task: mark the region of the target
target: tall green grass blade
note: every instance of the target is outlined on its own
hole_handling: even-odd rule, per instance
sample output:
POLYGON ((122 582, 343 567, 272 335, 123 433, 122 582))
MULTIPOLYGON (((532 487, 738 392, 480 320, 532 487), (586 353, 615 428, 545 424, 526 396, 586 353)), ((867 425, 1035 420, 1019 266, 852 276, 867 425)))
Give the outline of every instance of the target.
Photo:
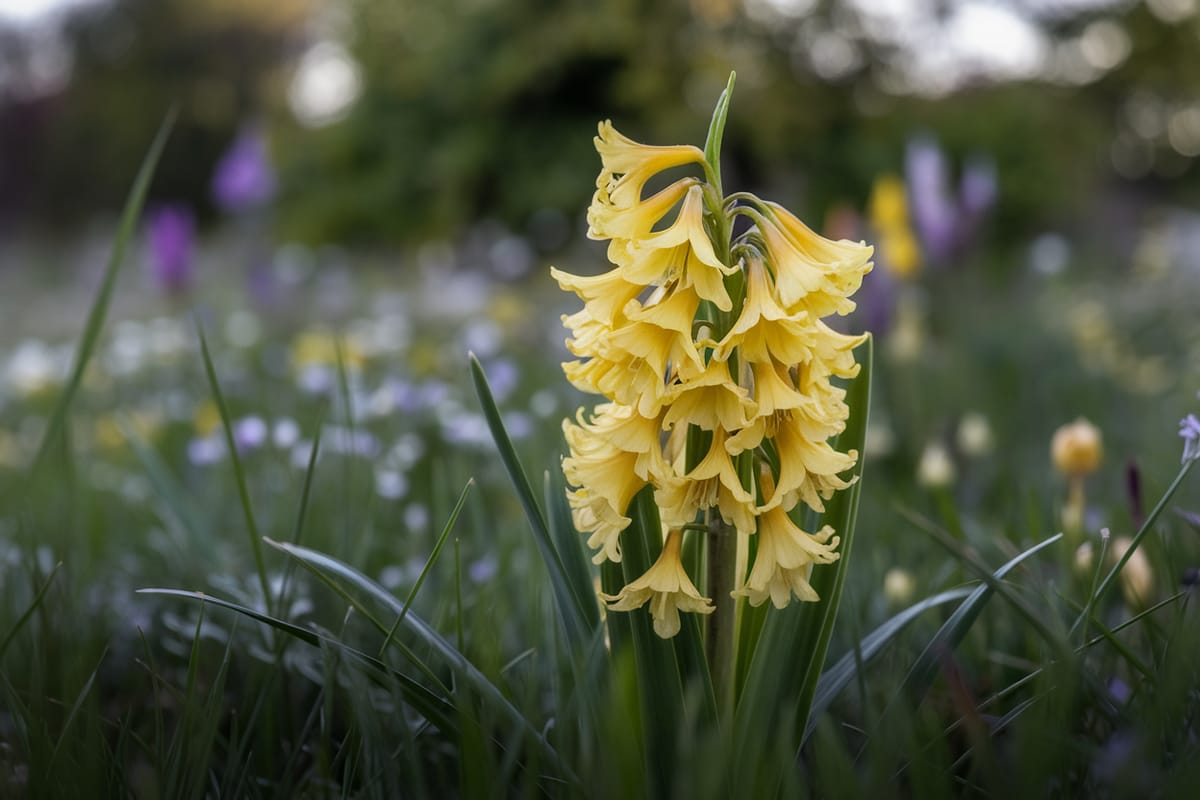
MULTIPOLYGON (((575 784, 579 779, 558 753, 532 724, 476 666, 418 615, 411 611, 402 619, 406 630, 426 645, 451 672, 493 710, 510 722, 529 739, 556 770, 575 784)), ((399 616, 405 606, 377 583, 356 569, 325 554, 303 547, 270 541, 272 546, 294 558, 315 573, 325 573, 347 583, 399 616)))
POLYGON ((942 653, 954 649, 967 633, 994 593, 993 586, 1022 562, 1059 541, 1063 534, 1057 534, 1020 553, 990 574, 992 583, 985 582, 971 593, 939 629, 924 649, 906 675, 893 703, 903 697, 921 697, 933 680, 942 653))
POLYGON ((388 631, 384 641, 378 651, 381 657, 393 639, 395 634, 416 597, 426 578, 439 556, 466 502, 470 490, 474 484, 473 479, 468 479, 447 521, 418 577, 405 600, 402 610, 388 631))
POLYGON ((58 738, 46 767, 47 773, 52 773, 59 754, 81 710, 86 699, 90 694, 102 664, 107 655, 108 651, 107 645, 103 650, 96 666, 92 671, 73 703, 61 727, 58 738))
POLYGON ((860 373, 849 384, 846 401, 851 413, 845 429, 837 440, 838 451, 858 450, 859 457, 851 473, 855 483, 830 499, 818 525, 831 524, 841 537, 840 558, 835 564, 814 570, 810 583, 822 599, 817 603, 794 603, 786 609, 768 615, 757 641, 745 642, 753 649, 734 717, 735 763, 743 776, 734 783, 749 786, 756 779, 771 783, 765 776, 751 774, 757 769, 755 751, 765 746, 765 738, 784 733, 785 726, 794 737, 792 749, 799 749, 824 665, 851 559, 864 459, 862 454, 870 402, 874 340, 868 339, 863 348, 860 373))
POLYGON ((909 510, 901 508, 898 512, 906 518, 954 556, 959 562, 967 565, 988 587, 1006 600, 1030 626, 1035 631, 1062 656, 1068 651, 1065 639, 1050 629, 1044 619, 1044 615, 1032 607, 1009 586, 993 575, 992 571, 981 559, 952 536, 932 522, 909 510))
POLYGON ((57 398, 29 471, 31 477, 36 476, 49 451, 64 432, 67 414, 82 381, 83 376, 97 345, 107 315, 119 270, 124 261, 125 252, 139 220, 152 177, 176 119, 176 112, 173 108, 166 115, 143 161, 125 202, 117 231, 101 284, 88 315, 68 380, 57 398))
POLYGON ((548 513, 547 520, 552 540, 559 555, 567 577, 567 585, 576 595, 576 601, 584 614, 586 624, 593 630, 599 625, 599 608, 594 589, 593 576, 583 538, 575 528, 566 497, 566 486, 561 471, 544 471, 543 481, 545 505, 548 513))
POLYGON ((1193 466, 1197 463, 1197 459, 1191 459, 1184 462, 1174 479, 1132 539, 1130 545, 1109 572, 1091 597, 1083 613, 1079 614, 1069 632, 1073 635, 1080 625, 1090 614, 1090 609, 1098 604, 1111 588, 1113 583, 1153 526, 1181 485, 1193 466))
POLYGON ((264 600, 264 608, 270 613, 273 605, 271 592, 260 541, 260 536, 251 501, 244 468, 238 450, 232 427, 232 419, 222 393, 203 329, 197 316, 195 325, 201 348, 201 353, 209 386, 220 416, 246 527, 264 600))
POLYGON ((36 592, 34 597, 27 608, 22 613, 0 643, 0 658, 2 658, 13 640, 36 611, 43 601, 58 571, 62 566, 62 562, 57 562, 47 575, 42 585, 36 592))
POLYGON ((469 359, 474 386, 494 441, 533 531, 535 541, 549 572, 556 605, 572 652, 582 652, 590 638, 590 633, 595 626, 594 602, 591 615, 586 604, 579 599, 590 594, 591 587, 572 587, 569 582, 570 576, 550 534, 546 519, 538 505, 533 490, 505 428, 482 367, 473 353, 469 359))
POLYGON ((857 649, 847 653, 823 673, 818 683, 804 736, 805 742, 810 737, 820 716, 843 689, 858 676, 864 666, 869 664, 910 623, 927 610, 968 596, 973 589, 964 587, 939 593, 923 600, 899 612, 862 639, 857 649))
POLYGON ((313 647, 330 647, 349 656, 376 672, 397 682, 405 699, 416 710, 440 729, 452 733, 455 729, 453 722, 455 714, 453 707, 443 699, 412 678, 392 668, 377 658, 343 643, 331 635, 311 630, 261 612, 246 606, 200 592, 161 588, 142 588, 137 593, 180 597, 231 610, 275 629, 313 647))

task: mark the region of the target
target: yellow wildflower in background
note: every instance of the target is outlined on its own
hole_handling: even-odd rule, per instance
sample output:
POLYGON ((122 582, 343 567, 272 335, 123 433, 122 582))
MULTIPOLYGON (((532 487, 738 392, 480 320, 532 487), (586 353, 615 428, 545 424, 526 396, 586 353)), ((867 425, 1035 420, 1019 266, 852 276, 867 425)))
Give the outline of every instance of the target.
POLYGON ((743 193, 726 198, 703 151, 693 146, 654 147, 633 142, 605 121, 594 143, 603 163, 588 216, 590 238, 607 241, 611 271, 589 278, 551 269, 560 286, 583 300, 583 309, 562 319, 571 334, 566 346, 576 359, 563 365, 566 376, 579 389, 606 398, 590 415, 583 410, 562 425, 570 453, 563 461, 573 522, 587 537, 596 563, 621 561, 621 535, 631 522, 629 506, 643 488, 651 487, 665 534, 658 562, 614 595, 602 595, 610 610, 627 611, 649 604, 656 632, 666 638, 678 632, 680 610, 708 614, 715 608, 687 573, 680 553, 685 536, 736 535, 739 566, 732 594, 758 606, 769 598, 776 606, 819 599, 808 581, 814 566, 837 560, 839 537, 828 525, 815 533, 803 530, 788 515, 800 502, 819 512, 833 493, 850 485, 840 476, 856 464, 858 452, 837 452, 827 441, 843 430, 849 415, 844 391, 830 381, 858 374, 852 350, 866 338, 834 332, 821 318, 854 310, 851 296, 871 267, 872 248, 862 243, 826 240, 780 206, 743 193), (648 183, 667 169, 680 172, 674 182, 655 181, 658 191, 646 192, 648 183), (736 216, 748 222, 732 237, 736 216))
POLYGON ((878 234, 883 263, 889 272, 899 278, 907 280, 916 276, 921 266, 921 252, 910 221, 905 187, 901 179, 893 175, 883 175, 875 181, 869 203, 869 215, 872 226, 878 234))

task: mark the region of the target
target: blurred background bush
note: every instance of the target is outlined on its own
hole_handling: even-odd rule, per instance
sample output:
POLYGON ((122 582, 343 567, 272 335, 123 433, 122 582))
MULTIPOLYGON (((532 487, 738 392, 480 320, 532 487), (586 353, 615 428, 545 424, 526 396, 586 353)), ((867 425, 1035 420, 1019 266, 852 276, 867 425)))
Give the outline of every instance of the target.
POLYGON ((239 135, 262 135, 279 176, 273 226, 283 238, 311 243, 408 243, 453 236, 480 219, 497 220, 544 252, 556 250, 578 235, 597 162, 590 143, 598 117, 609 116, 635 139, 665 143, 700 141, 713 102, 731 69, 738 71, 738 90, 726 147, 730 186, 766 192, 815 221, 840 203, 863 209, 875 175, 899 168, 914 134, 935 136, 953 165, 981 156, 993 161, 1001 198, 988 233, 994 244, 1023 242, 1048 227, 1088 235, 1099 248, 1130 248, 1139 211, 1161 202, 1195 203, 1200 188, 1200 27, 1197 0, 563 0, 401 0, 6 0, 0 7, 0 230, 61 236, 117 204, 167 107, 178 105, 180 118, 154 185, 155 200, 187 204, 205 228, 219 219, 212 183, 217 162, 239 135))

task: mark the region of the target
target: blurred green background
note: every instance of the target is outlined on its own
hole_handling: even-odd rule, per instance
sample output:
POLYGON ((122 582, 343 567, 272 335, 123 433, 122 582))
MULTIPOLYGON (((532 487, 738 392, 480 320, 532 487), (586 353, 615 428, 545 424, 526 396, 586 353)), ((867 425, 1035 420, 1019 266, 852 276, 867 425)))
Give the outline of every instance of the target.
POLYGON ((665 143, 700 141, 714 100, 731 69, 740 77, 725 150, 730 185, 766 193, 815 221, 840 202, 862 209, 876 175, 901 168, 905 144, 917 133, 933 134, 955 164, 975 153, 995 160, 1000 200, 988 232, 996 243, 1016 243, 1049 228, 1083 232, 1110 247, 1129 247, 1141 212, 1162 202, 1195 204, 1200 186, 1200 19, 1195 0, 1013 0, 655 0, 443 0, 7 0, 0 21, 0 220, 6 231, 58 236, 115 207, 165 110, 176 104, 181 116, 154 186, 155 199, 187 202, 206 226, 219 221, 208 190, 215 163, 239 131, 252 124, 264 132, 280 179, 273 226, 283 238, 312 243, 409 243, 456 235, 481 219, 498 221, 544 250, 554 251, 579 234, 596 164, 590 141, 597 119, 608 117, 638 140, 665 143))

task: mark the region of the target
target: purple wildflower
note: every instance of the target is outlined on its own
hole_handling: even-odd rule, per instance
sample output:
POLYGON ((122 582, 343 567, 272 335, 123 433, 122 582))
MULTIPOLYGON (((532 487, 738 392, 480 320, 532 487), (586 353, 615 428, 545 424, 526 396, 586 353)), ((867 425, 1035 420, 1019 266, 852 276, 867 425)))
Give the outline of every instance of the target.
POLYGON ((147 216, 147 241, 149 252, 150 274, 155 284, 167 293, 178 293, 187 289, 192 282, 193 274, 195 239, 195 222, 191 211, 185 206, 177 204, 165 204, 151 211, 147 216))
POLYGON ((1189 461, 1200 459, 1200 420, 1193 414, 1188 414, 1180 423, 1180 435, 1184 440, 1184 448, 1181 461, 1185 464, 1189 461))
POLYGON ((259 129, 252 126, 243 129, 217 164, 212 181, 213 198, 219 207, 228 212, 236 214, 255 210, 264 206, 274 197, 276 189, 276 177, 268 155, 266 142, 259 129))

